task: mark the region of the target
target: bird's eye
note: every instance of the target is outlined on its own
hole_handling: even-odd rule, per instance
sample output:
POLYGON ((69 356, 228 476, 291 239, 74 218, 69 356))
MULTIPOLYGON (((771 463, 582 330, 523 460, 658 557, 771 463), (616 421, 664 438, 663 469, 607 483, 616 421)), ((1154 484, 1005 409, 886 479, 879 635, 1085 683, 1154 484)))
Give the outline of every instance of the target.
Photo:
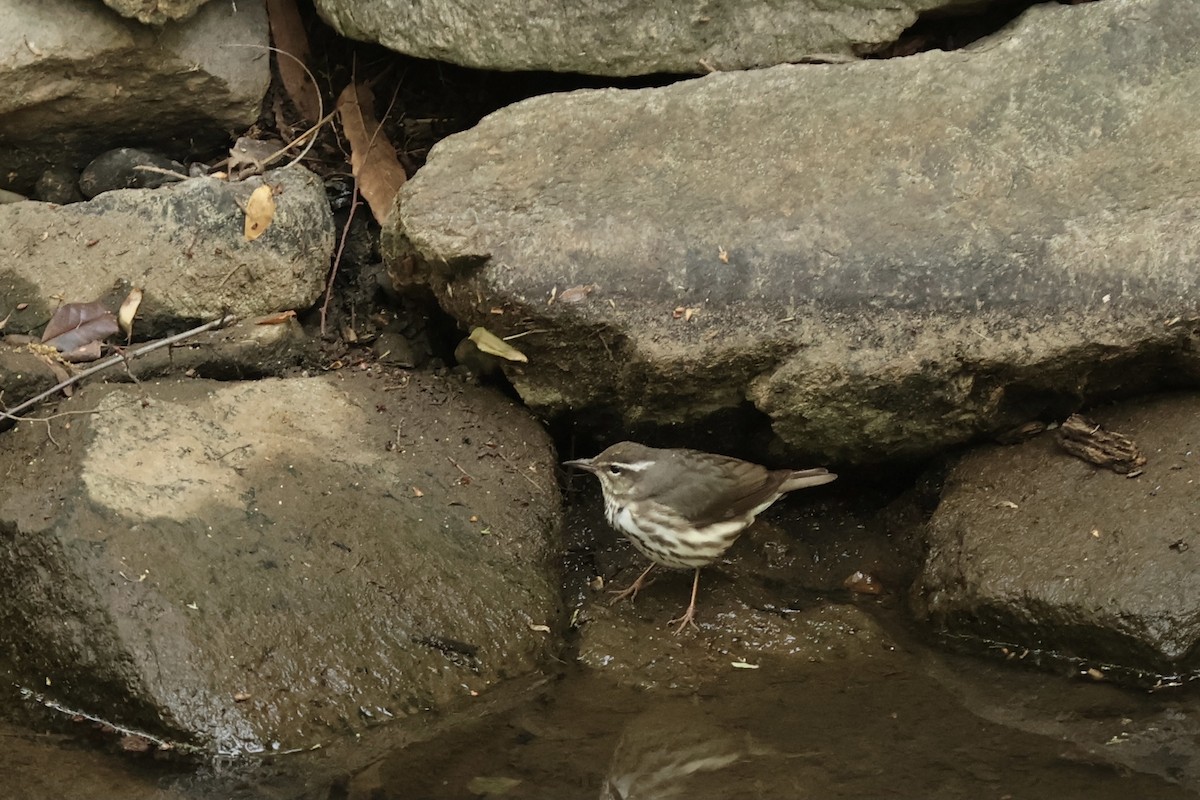
POLYGON ((615 475, 620 475, 622 472, 622 468, 618 465, 613 464, 609 466, 608 470, 610 474, 615 475))

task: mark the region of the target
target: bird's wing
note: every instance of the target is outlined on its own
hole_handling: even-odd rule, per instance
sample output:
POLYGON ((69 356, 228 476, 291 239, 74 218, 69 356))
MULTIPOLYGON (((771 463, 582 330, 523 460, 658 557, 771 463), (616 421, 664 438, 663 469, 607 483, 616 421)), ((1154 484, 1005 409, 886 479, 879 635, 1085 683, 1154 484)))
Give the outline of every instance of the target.
POLYGON ((788 470, 770 471, 758 465, 732 458, 705 453, 713 469, 694 469, 683 473, 681 478, 668 485, 648 487, 652 496, 674 508, 686 510, 687 521, 696 528, 745 516, 779 491, 779 487, 790 474, 788 470))

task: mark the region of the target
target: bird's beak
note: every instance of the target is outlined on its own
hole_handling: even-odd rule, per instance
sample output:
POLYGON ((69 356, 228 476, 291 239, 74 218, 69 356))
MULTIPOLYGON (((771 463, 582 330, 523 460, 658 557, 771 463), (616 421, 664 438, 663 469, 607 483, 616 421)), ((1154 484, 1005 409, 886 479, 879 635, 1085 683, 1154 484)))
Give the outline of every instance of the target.
POLYGON ((595 468, 593 464, 593 459, 575 459, 562 462, 564 466, 570 466, 577 467, 586 471, 594 473, 595 472, 595 468))

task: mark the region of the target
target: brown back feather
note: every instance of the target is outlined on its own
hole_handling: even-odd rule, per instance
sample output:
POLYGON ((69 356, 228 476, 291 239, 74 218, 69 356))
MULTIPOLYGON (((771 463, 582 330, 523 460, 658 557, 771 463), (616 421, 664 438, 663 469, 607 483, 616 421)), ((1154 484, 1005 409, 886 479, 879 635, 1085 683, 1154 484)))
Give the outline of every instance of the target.
MULTIPOLYGON (((685 472, 669 471, 687 477, 668 483, 653 480, 668 471, 648 473, 643 496, 661 501, 674 508, 685 509, 688 522, 693 526, 698 527, 742 517, 779 492, 781 485, 794 475, 792 470, 770 470, 752 463, 720 455, 689 451, 685 457, 704 459, 699 468, 685 472)), ((683 454, 671 453, 671 458, 679 458, 683 454)))

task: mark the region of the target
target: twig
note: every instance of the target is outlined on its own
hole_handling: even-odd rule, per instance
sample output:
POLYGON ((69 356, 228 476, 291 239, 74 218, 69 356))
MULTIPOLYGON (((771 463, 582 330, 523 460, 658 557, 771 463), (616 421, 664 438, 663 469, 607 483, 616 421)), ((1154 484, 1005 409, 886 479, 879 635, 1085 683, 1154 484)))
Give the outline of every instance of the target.
POLYGON ((496 450, 496 454, 518 474, 531 484, 540 492, 544 492, 545 491, 543 487, 539 485, 508 459, 502 451, 496 450))
POLYGON ((277 157, 293 147, 299 140, 307 136, 311 136, 309 143, 285 168, 295 165, 306 156, 314 144, 316 139, 315 132, 336 114, 336 109, 327 115, 324 112, 323 99, 316 79, 303 61, 291 53, 272 46, 252 44, 227 44, 223 47, 264 47, 268 50, 286 56, 296 62, 307 74, 317 95, 319 119, 312 127, 294 139, 283 148, 270 156, 262 162, 264 168, 277 157))
POLYGON ((354 183, 350 209, 347 216, 332 265, 326 287, 325 298, 321 308, 320 317, 320 332, 323 337, 326 332, 327 315, 332 296, 332 292, 352 222, 359 203, 359 192, 357 178, 354 183))
POLYGON ((180 181, 189 179, 189 176, 176 171, 162 168, 150 165, 135 165, 134 169, 137 170, 153 173, 175 178, 180 181))
POLYGON ((7 419, 19 420, 18 413, 44 399, 81 380, 115 365, 176 343, 203 332, 232 324, 236 318, 226 313, 220 318, 173 336, 151 343, 131 352, 114 355, 70 377, 51 388, 8 410, 0 410, 0 420, 7 419))
MULTIPOLYGON (((98 413, 102 410, 98 408, 93 409, 75 410, 59 412, 45 417, 21 417, 15 418, 19 421, 43 423, 46 427, 46 435, 49 440, 57 449, 62 450, 61 446, 51 433, 49 422, 60 417, 78 415, 88 415, 98 413)), ((138 400, 132 400, 113 407, 113 409, 136 402, 138 400)))
POLYGON ((461 472, 464 477, 473 482, 474 482, 474 478, 459 464, 451 457, 447 456, 447 460, 457 469, 461 472))

